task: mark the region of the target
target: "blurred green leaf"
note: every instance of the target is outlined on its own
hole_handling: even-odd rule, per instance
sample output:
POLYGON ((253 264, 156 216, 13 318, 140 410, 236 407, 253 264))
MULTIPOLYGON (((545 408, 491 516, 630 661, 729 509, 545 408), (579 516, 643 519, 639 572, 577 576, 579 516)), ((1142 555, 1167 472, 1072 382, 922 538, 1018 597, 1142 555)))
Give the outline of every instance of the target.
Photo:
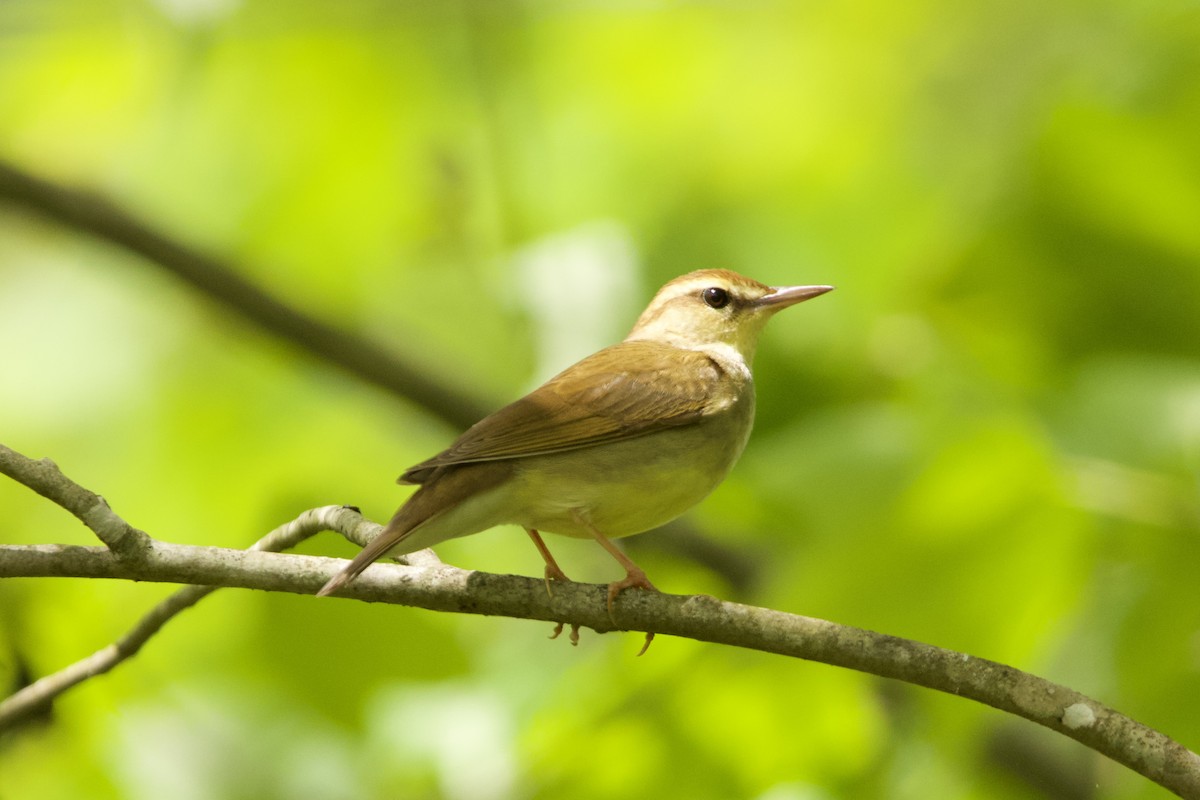
MULTIPOLYGON (((772 321, 758 355, 759 422, 741 465, 692 518, 707 535, 745 555, 757 580, 748 600, 993 657, 1072 685, 1197 748, 1200 744, 1195 548, 1200 515, 1200 18, 1192 2, 721 4, 390 3, 12 1, 0 4, 0 155, 55 180, 93 188, 191 245, 233 258, 282 299, 458 376, 498 406, 629 324, 659 283, 696 267, 730 267, 772 283, 835 283, 839 291, 772 321)), ((519 797, 1028 798, 1035 758, 1012 758, 1009 735, 1078 783, 1078 796, 1163 797, 1164 792, 1109 764, 1067 757, 996 711, 835 670, 662 638, 636 661, 637 636, 586 634, 575 649, 539 625, 226 590, 175 621, 132 662, 62 698, 48 723, 0 741, 0 792, 17 797, 519 797)), ((139 527, 168 540, 242 547, 309 506, 351 502, 381 520, 407 495, 393 477, 447 444, 456 431, 263 335, 127 256, 4 205, 0 214, 0 422, 5 443, 58 464, 139 527)), ((0 679, 45 674, 110 643, 170 588, 42 579, 0 584, 0 679)), ((92 543, 74 519, 8 482, 0 483, 6 541, 92 543)), ((465 567, 539 574, 540 560, 515 528, 446 544, 442 556, 465 567)), ((645 564, 660 585, 681 592, 732 592, 707 569, 647 546, 645 564)), ((612 562, 587 543, 550 541, 570 575, 612 578, 612 562)), ((348 555, 354 549, 327 536, 304 544, 303 552, 348 555)))

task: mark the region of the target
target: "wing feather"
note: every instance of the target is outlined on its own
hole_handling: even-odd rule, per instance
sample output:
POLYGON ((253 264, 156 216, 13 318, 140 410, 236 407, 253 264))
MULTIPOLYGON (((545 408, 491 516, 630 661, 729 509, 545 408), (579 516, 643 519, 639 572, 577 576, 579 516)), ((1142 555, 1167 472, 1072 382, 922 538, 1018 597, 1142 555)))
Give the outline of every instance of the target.
POLYGON ((525 457, 576 449, 648 434, 662 429, 695 423, 708 414, 726 407, 734 389, 724 378, 727 373, 717 360, 699 351, 684 350, 654 341, 629 341, 607 348, 572 366, 526 396, 488 416, 466 431, 447 450, 407 470, 399 481, 422 484, 437 468, 466 463, 525 457))

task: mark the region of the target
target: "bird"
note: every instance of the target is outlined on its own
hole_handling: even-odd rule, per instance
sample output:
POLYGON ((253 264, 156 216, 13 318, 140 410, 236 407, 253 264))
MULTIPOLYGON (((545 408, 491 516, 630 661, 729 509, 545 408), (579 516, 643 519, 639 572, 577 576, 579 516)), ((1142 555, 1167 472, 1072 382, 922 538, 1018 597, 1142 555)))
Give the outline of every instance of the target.
POLYGON ((627 575, 609 584, 607 598, 610 616, 615 598, 627 588, 657 591, 644 572, 611 541, 659 527, 696 505, 724 480, 746 446, 754 421, 755 392, 751 366, 761 331, 775 312, 833 290, 828 284, 773 287, 726 269, 702 269, 672 279, 658 291, 624 340, 580 360, 525 396, 480 420, 440 453, 407 469, 397 482, 419 486, 372 541, 318 591, 318 597, 336 593, 382 555, 409 553, 508 523, 523 527, 545 562, 545 581, 569 581, 543 540, 541 532, 594 540, 618 561, 627 575))

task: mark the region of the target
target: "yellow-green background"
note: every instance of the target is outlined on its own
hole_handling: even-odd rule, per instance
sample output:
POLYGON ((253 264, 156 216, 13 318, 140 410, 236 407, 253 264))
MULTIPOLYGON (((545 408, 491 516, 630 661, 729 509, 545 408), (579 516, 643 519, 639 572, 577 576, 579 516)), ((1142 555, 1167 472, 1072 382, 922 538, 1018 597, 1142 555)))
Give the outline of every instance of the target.
MULTIPOLYGON (((384 343, 496 407, 588 351, 618 339, 659 284, 694 267, 730 267, 771 283, 836 283, 838 291, 776 318, 759 349, 759 426, 734 475, 689 518, 707 536, 749 558, 755 580, 741 587, 641 536, 629 549, 664 591, 709 593, 905 636, 1016 665, 1094 696, 1197 749, 1200 739, 1200 7, 1191 0, 736 2, 78 2, 0 1, 0 156, 53 179, 98 190, 181 240, 228 259, 287 301, 384 343)), ((46 722, 0 740, 0 798, 765 798, 1160 798, 1165 791, 1055 735, 962 700, 827 667, 665 638, 637 660, 638 635, 585 635, 579 647, 546 640, 548 625, 226 590, 176 620, 133 661, 63 697, 46 722)), ((145 263, 8 206, 0 206, 0 440, 33 457, 49 456, 134 524, 165 540, 241 547, 309 506, 352 502, 380 520, 404 497, 391 479, 457 433, 425 412, 269 338, 145 263)), ((113 640, 171 587, 47 578, 0 583, 0 679, 46 674, 113 640)), ((0 482, 0 537, 16 543, 95 541, 67 514, 7 480, 0 482)), ((519 529, 503 529, 443 546, 441 556, 461 567, 539 575, 542 564, 519 529)), ((611 581, 620 569, 593 544, 552 541, 566 571, 582 580, 611 581)), ((304 550, 345 556, 354 549, 327 534, 304 550)))

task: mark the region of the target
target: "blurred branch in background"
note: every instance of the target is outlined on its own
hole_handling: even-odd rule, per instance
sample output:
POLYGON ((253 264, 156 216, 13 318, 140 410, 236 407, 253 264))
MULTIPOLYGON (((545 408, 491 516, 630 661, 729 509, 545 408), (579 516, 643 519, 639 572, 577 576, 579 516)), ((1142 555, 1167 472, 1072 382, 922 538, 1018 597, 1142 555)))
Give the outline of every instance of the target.
POLYGON ((79 190, 63 187, 27 173, 0 160, 0 198, 56 222, 128 250, 177 277, 219 305, 237 312, 247 321, 364 380, 414 402, 433 415, 456 427, 468 427, 487 413, 486 403, 427 375, 400 356, 364 338, 290 306, 246 278, 234 264, 206 255, 159 231, 100 196, 79 190))
MULTIPOLYGON (((1073 690, 1001 664, 910 640, 767 609, 725 602, 709 597, 640 592, 623 594, 617 604, 618 624, 606 609, 604 586, 573 583, 560 586, 549 596, 542 580, 462 570, 435 563, 431 569, 373 565, 341 595, 365 601, 403 604, 434 610, 564 622, 602 632, 623 629, 669 634, 841 666, 961 696, 1025 718, 1079 741, 1183 797, 1200 797, 1200 756, 1169 738, 1073 690)), ((310 595, 344 565, 336 559, 254 552, 290 546, 324 528, 350 531, 356 540, 371 532, 370 524, 350 508, 328 507, 308 512, 265 537, 250 552, 170 544, 153 540, 141 552, 120 554, 104 547, 0 546, 0 577, 90 577, 194 584, 161 604, 115 645, 31 685, 0 705, 0 731, 45 708, 53 697, 132 656, 168 620, 221 585, 310 595)), ((45 461, 36 462, 0 444, 0 471, 86 520, 91 495, 45 461)))
MULTIPOLYGON (((218 305, 240 314, 246 321, 359 378, 413 402, 453 427, 466 429, 491 411, 483 399, 471 396, 465 388, 451 386, 437 378, 430 377, 402 356, 351 332, 335 326, 290 305, 245 278, 235 264, 203 254, 130 214, 102 196, 56 184, 0 160, 0 199, 66 226, 127 250, 174 275, 218 305)), ((739 597, 751 590, 759 571, 757 562, 734 549, 705 537, 681 520, 646 545, 689 559, 722 576, 739 597)))

